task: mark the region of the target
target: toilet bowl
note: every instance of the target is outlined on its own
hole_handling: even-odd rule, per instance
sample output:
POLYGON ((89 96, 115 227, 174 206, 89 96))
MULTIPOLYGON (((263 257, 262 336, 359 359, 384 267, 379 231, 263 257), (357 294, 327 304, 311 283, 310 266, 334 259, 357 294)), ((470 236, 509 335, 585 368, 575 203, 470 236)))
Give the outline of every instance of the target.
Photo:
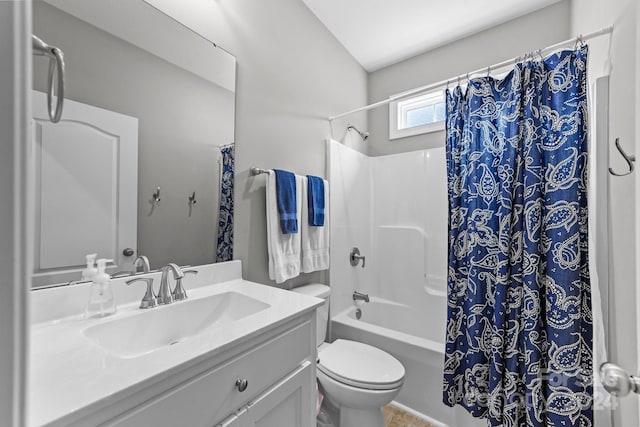
POLYGON ((398 394, 403 384, 405 372, 404 366, 391 355, 371 345, 348 340, 339 339, 331 343, 324 342, 328 320, 328 310, 329 288, 325 285, 314 284, 295 288, 293 291, 325 299, 325 304, 317 309, 317 337, 318 352, 317 377, 320 389, 328 403, 338 410, 339 420, 332 420, 335 427, 385 427, 381 408, 392 401, 398 394))

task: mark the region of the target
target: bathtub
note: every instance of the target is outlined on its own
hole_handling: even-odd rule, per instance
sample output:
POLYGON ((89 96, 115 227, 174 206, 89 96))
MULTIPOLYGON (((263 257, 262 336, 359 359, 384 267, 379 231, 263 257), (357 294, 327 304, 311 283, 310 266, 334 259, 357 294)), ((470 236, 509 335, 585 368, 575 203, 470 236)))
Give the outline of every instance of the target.
POLYGON ((486 427, 486 421, 472 418, 464 409, 458 406, 452 408, 442 404, 442 377, 444 358, 444 339, 446 315, 446 305, 444 297, 435 297, 431 307, 414 307, 370 295, 370 303, 360 303, 332 317, 331 322, 331 339, 349 339, 373 345, 393 355, 405 366, 406 372, 404 386, 395 401, 398 406, 431 423, 436 427, 486 427), (356 309, 361 309, 361 317, 357 320, 356 309))

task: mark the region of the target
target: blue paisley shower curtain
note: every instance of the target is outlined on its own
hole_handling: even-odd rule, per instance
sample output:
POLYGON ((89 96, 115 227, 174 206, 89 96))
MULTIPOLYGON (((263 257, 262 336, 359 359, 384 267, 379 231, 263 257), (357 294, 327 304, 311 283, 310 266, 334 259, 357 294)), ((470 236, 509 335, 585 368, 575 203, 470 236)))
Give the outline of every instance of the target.
POLYGON ((220 200, 218 220, 217 246, 216 255, 216 262, 229 261, 233 259, 233 239, 234 187, 234 168, 235 146, 236 145, 232 144, 221 148, 221 153, 222 157, 221 164, 220 187, 220 200))
POLYGON ((447 163, 449 206, 448 312, 443 399, 448 406, 460 404, 476 417, 486 417, 492 426, 592 426, 592 323, 587 238, 587 118, 586 65, 588 48, 584 46, 518 64, 505 78, 472 78, 465 93, 458 87, 446 93, 447 113, 447 163))

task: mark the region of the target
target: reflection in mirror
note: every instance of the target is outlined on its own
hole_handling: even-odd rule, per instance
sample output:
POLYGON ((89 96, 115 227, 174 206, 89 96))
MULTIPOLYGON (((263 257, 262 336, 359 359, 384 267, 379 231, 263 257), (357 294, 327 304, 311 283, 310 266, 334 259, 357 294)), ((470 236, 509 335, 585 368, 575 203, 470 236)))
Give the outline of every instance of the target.
POLYGON ((61 122, 53 125, 46 116, 46 106, 47 62, 34 57, 34 150, 36 161, 36 200, 34 272, 33 286, 40 286, 80 280, 86 254, 97 252, 99 258, 114 259, 109 270, 110 274, 136 270, 132 262, 140 255, 148 256, 152 270, 170 262, 185 265, 198 265, 232 258, 234 121, 235 101, 235 58, 229 54, 141 0, 118 0, 110 2, 87 2, 83 0, 49 0, 33 2, 33 32, 48 43, 60 47, 64 52, 66 64, 66 99, 61 122))

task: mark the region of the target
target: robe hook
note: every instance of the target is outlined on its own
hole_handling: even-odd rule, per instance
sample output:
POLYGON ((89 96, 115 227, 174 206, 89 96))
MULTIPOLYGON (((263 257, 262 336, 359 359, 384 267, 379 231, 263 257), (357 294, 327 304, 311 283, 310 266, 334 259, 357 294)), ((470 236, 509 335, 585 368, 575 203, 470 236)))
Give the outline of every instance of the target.
POLYGON ((196 198, 195 191, 190 195, 188 196, 188 200, 190 205, 193 205, 197 203, 196 198))
POLYGON ((159 203, 161 199, 160 196, 160 187, 157 187, 157 191, 152 194, 152 199, 154 203, 159 203))
POLYGON ((633 154, 627 154, 621 147, 619 142, 619 138, 615 138, 615 145, 617 149, 620 153, 628 165, 629 170, 624 173, 615 173, 611 167, 609 167, 609 171, 612 175, 617 176, 625 176, 631 174, 634 170, 634 163, 636 160, 636 156, 633 154))

